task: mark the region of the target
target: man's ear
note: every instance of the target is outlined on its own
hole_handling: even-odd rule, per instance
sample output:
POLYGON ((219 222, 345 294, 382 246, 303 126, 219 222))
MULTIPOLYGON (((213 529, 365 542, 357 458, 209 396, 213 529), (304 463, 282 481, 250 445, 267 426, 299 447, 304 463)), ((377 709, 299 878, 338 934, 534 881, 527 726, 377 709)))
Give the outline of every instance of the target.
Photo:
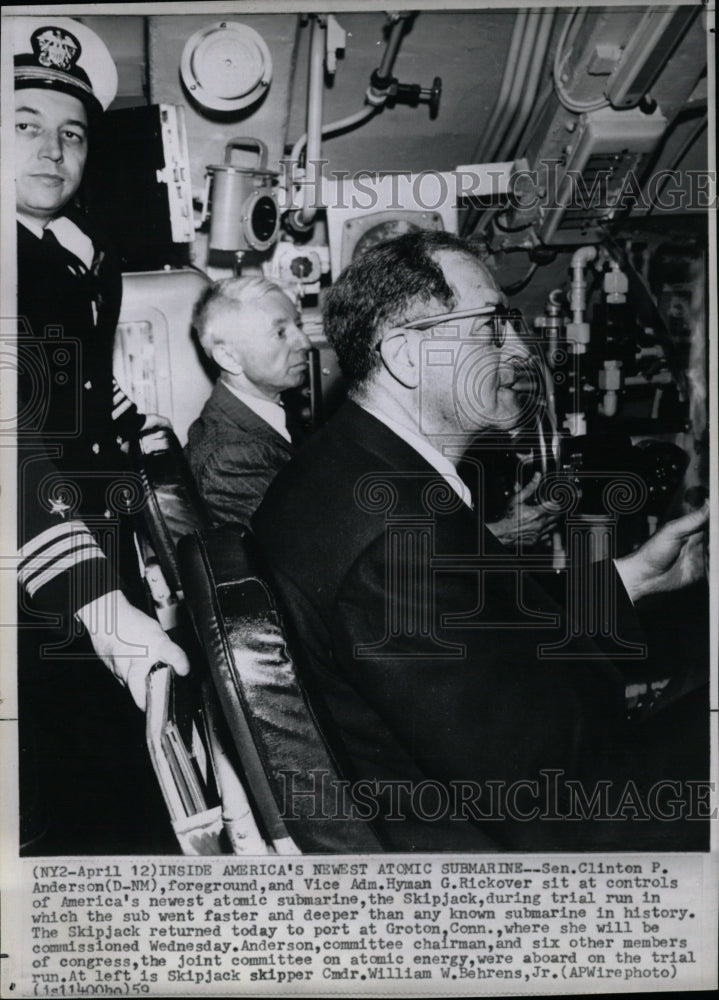
POLYGON ((397 327, 389 330, 380 342, 379 349, 384 366, 395 379, 407 388, 416 389, 419 383, 419 339, 415 332, 404 328, 397 327))
POLYGON ((218 343, 213 346, 211 354, 214 361, 222 370, 234 375, 238 375, 242 373, 243 369, 237 350, 233 345, 225 343, 218 343))

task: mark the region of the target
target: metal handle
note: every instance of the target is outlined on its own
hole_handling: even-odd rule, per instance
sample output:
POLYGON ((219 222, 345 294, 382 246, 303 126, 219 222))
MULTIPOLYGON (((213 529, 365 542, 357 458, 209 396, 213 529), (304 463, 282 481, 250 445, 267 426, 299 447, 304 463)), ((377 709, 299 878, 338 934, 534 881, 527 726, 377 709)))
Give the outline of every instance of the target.
POLYGON ((225 165, 231 164, 233 150, 237 148, 256 148, 260 157, 259 170, 266 170, 268 154, 266 144, 261 140, 254 138, 244 138, 241 137, 230 140, 225 147, 225 165))

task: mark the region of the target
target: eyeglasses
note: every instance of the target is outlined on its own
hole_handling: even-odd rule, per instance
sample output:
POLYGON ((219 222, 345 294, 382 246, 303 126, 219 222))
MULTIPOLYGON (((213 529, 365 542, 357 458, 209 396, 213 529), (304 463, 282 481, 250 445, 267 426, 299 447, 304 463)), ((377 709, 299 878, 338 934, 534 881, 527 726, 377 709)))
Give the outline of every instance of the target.
POLYGON ((506 307, 501 304, 497 304, 451 312, 413 320, 402 325, 402 329, 414 329, 422 331, 436 326, 466 318, 477 317, 478 322, 472 325, 469 336, 473 337, 480 336, 484 331, 488 331, 491 335, 493 346, 500 349, 505 343, 507 324, 514 326, 522 322, 522 315, 520 310, 506 307))

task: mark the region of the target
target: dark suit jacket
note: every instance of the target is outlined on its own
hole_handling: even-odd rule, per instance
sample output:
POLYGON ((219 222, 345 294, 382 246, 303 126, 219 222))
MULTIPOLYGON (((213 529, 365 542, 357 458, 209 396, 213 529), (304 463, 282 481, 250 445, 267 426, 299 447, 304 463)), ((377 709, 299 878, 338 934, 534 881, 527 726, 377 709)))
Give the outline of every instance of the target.
POLYGON ((272 427, 237 398, 222 382, 218 381, 199 416, 189 428, 186 453, 199 490, 216 524, 240 523, 249 524, 250 518, 262 499, 272 479, 297 451, 272 427))
MULTIPOLYGON (((517 800, 517 810, 545 804, 543 770, 560 769, 565 777, 590 781, 613 776, 624 735, 623 679, 619 667, 593 639, 575 639, 568 659, 538 654, 539 644, 557 642, 565 633, 563 601, 555 602, 539 579, 523 571, 423 458, 376 418, 349 402, 276 477, 253 520, 253 527, 306 658, 308 682, 327 709, 354 778, 437 782, 452 792, 452 781, 478 782, 484 788, 481 809, 489 807, 487 782, 540 781, 538 796, 517 800), (462 569, 462 557, 480 556, 462 569)), ((416 815, 383 824, 391 845, 405 849, 477 849, 484 836, 505 847, 577 845, 578 824, 513 822, 511 805, 500 823, 472 815, 473 822, 424 822, 416 815)), ((618 593, 620 632, 636 624, 623 588, 618 593)), ((429 798, 413 813, 432 812, 429 798)))

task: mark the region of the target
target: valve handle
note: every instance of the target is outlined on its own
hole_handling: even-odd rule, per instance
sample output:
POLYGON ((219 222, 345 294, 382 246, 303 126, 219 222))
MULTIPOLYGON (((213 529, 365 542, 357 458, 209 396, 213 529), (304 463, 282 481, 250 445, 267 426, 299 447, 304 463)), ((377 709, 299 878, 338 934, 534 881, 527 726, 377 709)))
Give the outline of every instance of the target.
POLYGON ((434 78, 432 86, 429 92, 429 101, 430 117, 434 119, 438 115, 439 106, 442 90, 442 79, 438 76, 434 78))

